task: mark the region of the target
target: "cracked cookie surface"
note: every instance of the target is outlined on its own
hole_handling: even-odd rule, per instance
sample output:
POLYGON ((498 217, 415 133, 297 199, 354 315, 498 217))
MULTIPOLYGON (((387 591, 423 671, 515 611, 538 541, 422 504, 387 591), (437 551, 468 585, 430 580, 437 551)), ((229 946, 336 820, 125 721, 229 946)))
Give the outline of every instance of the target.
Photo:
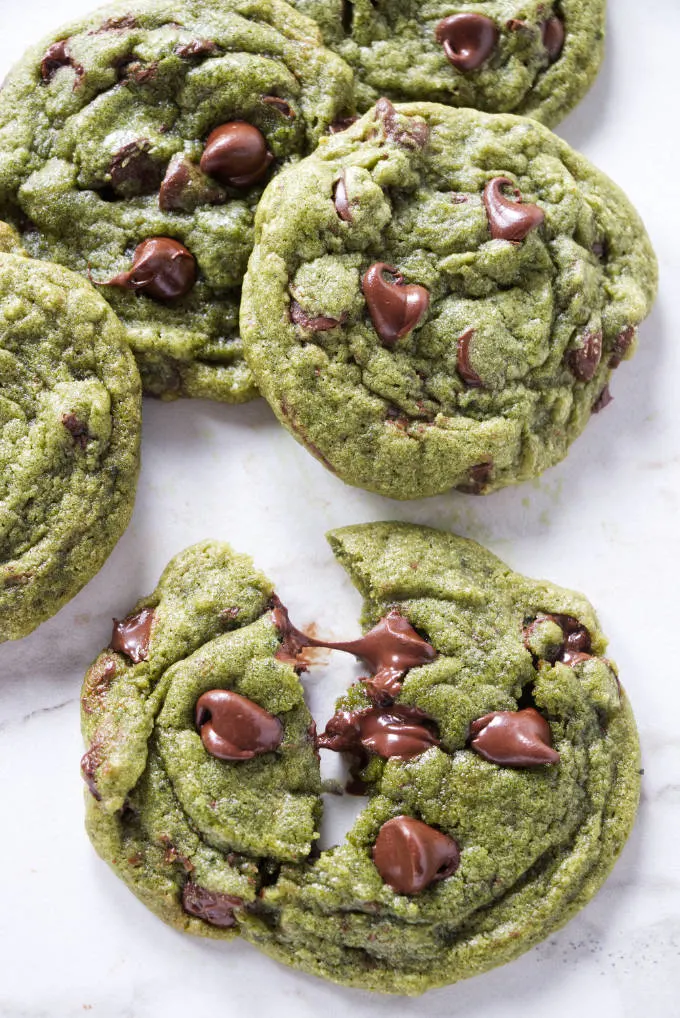
POLYGON ((88 832, 100 854, 153 912, 180 929, 210 937, 242 936, 276 959, 337 982, 382 992, 414 994, 479 973, 515 957, 560 927, 590 899, 605 879, 633 824, 639 789, 638 745, 634 722, 592 607, 581 595, 515 573, 479 545, 430 528, 392 522, 342 528, 328 535, 334 553, 364 597, 363 621, 372 634, 343 646, 312 639, 287 625, 270 584, 248 559, 213 541, 181 552, 168 566, 156 591, 114 627, 114 640, 88 671, 82 697, 88 832), (307 644, 357 652, 376 669, 389 618, 399 646, 410 648, 391 704, 378 704, 370 682, 360 680, 342 699, 327 735, 316 738, 298 674, 309 661, 295 656, 307 644), (316 844, 322 793, 317 748, 338 748, 339 716, 388 721, 367 738, 361 772, 367 804, 342 844, 320 852, 316 844))
MULTIPOLYGON (((128 524, 133 506, 138 472, 141 420, 141 389, 139 375, 124 330, 108 306, 87 281, 61 267, 0 252, 0 641, 24 637, 63 606, 101 567, 128 524)), ((16 239, 7 233, 7 244, 16 247, 16 239)))
POLYGON ((479 494, 534 477, 561 460, 592 414, 608 403, 611 371, 634 351, 637 327, 650 310, 657 288, 656 260, 642 222, 624 195, 609 179, 548 130, 532 120, 421 103, 395 106, 384 98, 356 124, 322 143, 313 155, 273 181, 263 196, 256 218, 256 242, 244 285, 240 324, 248 358, 261 391, 292 434, 345 482, 400 499, 430 496, 455 486, 479 494))
POLYGON ((422 3, 415 0, 294 0, 294 5, 319 23, 326 42, 355 69, 358 106, 363 111, 383 95, 400 102, 426 100, 498 113, 503 112, 531 116, 550 126, 557 124, 587 92, 596 77, 603 56, 605 28, 605 0, 561 0, 557 3, 538 0, 482 0, 460 4, 438 0, 422 3))
POLYGON ((196 396, 240 403, 258 394, 243 358, 238 326, 240 288, 253 240, 253 214, 265 180, 288 160, 310 151, 331 122, 352 109, 352 73, 342 60, 322 46, 317 26, 280 0, 218 0, 207 5, 196 0, 133 0, 101 9, 51 35, 29 51, 10 74, 0 94, 0 214, 20 230, 24 244, 32 255, 61 263, 106 285, 101 290, 128 328, 147 393, 163 397, 196 396), (218 149, 218 158, 204 158, 211 134, 230 125, 237 133, 218 149), (139 264, 141 246, 155 240, 164 242, 155 259, 139 264), (182 258, 186 271, 176 276, 182 258), (249 130, 250 148, 242 142, 249 130))

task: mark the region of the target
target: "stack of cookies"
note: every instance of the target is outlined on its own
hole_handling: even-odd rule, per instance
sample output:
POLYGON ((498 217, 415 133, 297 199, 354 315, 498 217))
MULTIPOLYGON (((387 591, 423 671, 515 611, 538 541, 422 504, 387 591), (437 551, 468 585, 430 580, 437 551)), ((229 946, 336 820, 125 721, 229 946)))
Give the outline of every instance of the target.
MULTIPOLYGON (((635 352, 638 329, 656 294, 656 260, 640 217, 615 184, 549 130, 579 101, 597 74, 603 51, 605 0, 484 0, 424 5, 407 0, 130 0, 98 11, 43 40, 23 57, 0 90, 0 641, 22 637, 52 615, 98 571, 130 520, 139 464, 142 392, 164 399, 197 397, 237 404, 262 394, 290 433, 343 482, 398 499, 421 498, 450 490, 482 494, 535 477, 564 458, 591 415, 608 406, 612 373, 635 352)), ((87 674, 83 695, 89 828, 93 843, 140 898, 166 921, 200 935, 243 936, 280 960, 334 980, 385 992, 417 993, 508 961, 565 922, 603 882, 633 823, 638 791, 635 725, 593 611, 581 596, 516 575, 478 545, 425 528, 377 523, 332 533, 331 546, 366 599, 364 640, 329 646, 355 654, 369 668, 318 737, 303 696, 304 648, 320 643, 293 627, 267 579, 226 546, 208 542, 173 559, 156 591, 115 627, 111 644, 87 674), (315 845, 322 804, 318 749, 347 752, 368 805, 344 845, 321 854, 315 845)))

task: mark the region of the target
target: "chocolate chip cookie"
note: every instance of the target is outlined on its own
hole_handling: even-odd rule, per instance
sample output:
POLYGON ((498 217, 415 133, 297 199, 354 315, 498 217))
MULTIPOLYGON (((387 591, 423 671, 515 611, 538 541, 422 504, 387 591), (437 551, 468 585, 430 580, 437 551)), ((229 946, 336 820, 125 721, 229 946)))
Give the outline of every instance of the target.
POLYGON ((280 420, 315 456, 347 483, 400 499, 433 495, 454 487, 482 494, 535 476, 562 459, 591 416, 610 402, 608 385, 613 369, 635 350, 637 327, 651 309, 657 286, 656 260, 641 220, 621 191, 586 160, 535 120, 420 103, 396 107, 384 98, 356 124, 322 142, 314 154, 277 178, 265 193, 257 213, 256 243, 244 285, 241 324, 246 354, 260 388, 280 420))
POLYGON ((319 22, 326 42, 356 70, 358 107, 363 111, 383 95, 395 101, 427 100, 492 112, 505 112, 531 116, 554 127, 588 91, 597 74, 604 50, 605 0, 479 0, 473 3, 436 2, 424 5, 416 0, 293 0, 296 8, 319 22))
POLYGON ((383 992, 416 994, 508 962, 559 928, 592 897, 607 876, 633 824, 639 791, 639 753, 634 720, 592 607, 578 594, 518 575, 476 543, 425 527, 379 522, 330 532, 332 550, 364 597, 364 637, 328 642, 297 629, 266 579, 225 545, 206 542, 179 555, 168 567, 157 590, 114 626, 112 640, 86 676, 82 697, 88 830, 96 848, 141 900, 171 925, 201 935, 227 938, 240 935, 280 961, 342 984, 383 992), (316 844, 321 809, 319 752, 345 752, 351 762, 351 789, 366 796, 366 806, 342 844, 321 852, 316 844), (307 648, 319 646, 352 654, 364 663, 367 674, 348 691, 318 737, 304 700, 300 675, 315 663, 307 648))
POLYGON ((138 472, 141 418, 141 389, 139 375, 123 329, 110 308, 87 281, 59 266, 0 252, 0 641, 22 638, 59 610, 101 567, 128 524, 132 512, 138 472))
POLYGON ((90 276, 127 326, 147 392, 162 397, 197 396, 238 403, 257 395, 252 377, 244 361, 238 327, 240 288, 253 240, 253 212, 264 184, 286 161, 312 150, 318 138, 335 119, 353 110, 352 75, 346 63, 322 46, 318 27, 280 0, 216 0, 208 5, 197 0, 132 0, 107 7, 61 29, 30 50, 10 75, 0 95, 0 215, 19 229, 28 251, 90 276))

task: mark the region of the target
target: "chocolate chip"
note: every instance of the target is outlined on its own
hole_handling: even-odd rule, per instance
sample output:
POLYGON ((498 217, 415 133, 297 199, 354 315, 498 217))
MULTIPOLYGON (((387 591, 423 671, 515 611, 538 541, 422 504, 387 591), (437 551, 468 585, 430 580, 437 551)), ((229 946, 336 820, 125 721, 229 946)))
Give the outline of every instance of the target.
POLYGON ((74 88, 79 85, 84 75, 84 68, 79 64, 75 63, 70 53, 68 44, 69 39, 56 42, 49 47, 44 54, 41 61, 41 77, 44 82, 50 82, 59 69, 66 66, 70 66, 75 70, 76 78, 74 88))
POLYGON ((119 80, 124 84, 132 82, 142 85, 154 80, 157 76, 158 70, 158 63, 157 61, 146 64, 139 61, 133 61, 121 65, 119 69, 119 80))
POLYGON ((382 825, 372 851, 373 861, 384 882, 399 894, 413 895, 421 892, 434 883, 448 878, 458 869, 460 862, 460 848, 454 839, 417 819, 402 815, 394 818, 382 825))
POLYGON ((487 213, 492 237, 518 243, 525 239, 527 235, 544 221, 544 211, 535 205, 522 203, 519 191, 515 188, 516 202, 502 195, 502 187, 513 187, 512 181, 505 177, 496 177, 487 182, 483 194, 483 202, 487 213))
POLYGON ((165 301, 185 296, 193 288, 196 278, 196 262, 190 252, 179 242, 166 237, 156 237, 145 240, 134 250, 132 270, 120 273, 107 282, 99 282, 95 285, 118 287, 144 293, 158 300, 165 301))
POLYGON ((262 179, 274 158, 268 149, 266 140, 258 128, 244 121, 232 121, 213 130, 209 136, 200 163, 201 170, 226 185, 239 188, 249 187, 262 179))
POLYGON ((483 15, 471 13, 462 13, 447 17, 438 23, 435 30, 436 40, 443 46, 446 57, 455 68, 462 71, 470 71, 478 69, 491 55, 496 45, 499 33, 495 23, 489 18, 483 15))
POLYGON ((565 28, 563 20, 557 16, 553 16, 542 23, 541 28, 542 41, 544 46, 548 53, 551 63, 556 61, 560 55, 564 46, 565 36, 565 28))
POLYGON ((200 205, 216 205, 223 204, 227 198, 226 192, 216 182, 206 175, 183 154, 178 154, 171 160, 159 189, 159 207, 163 212, 180 211, 193 211, 200 205))
POLYGON ((292 299, 289 312, 291 321, 295 324, 315 332, 319 332, 328 331, 337 327, 345 322, 348 315, 344 314, 337 318, 322 316, 309 316, 295 300, 292 299))
POLYGON ((567 362, 572 372, 577 379, 586 382, 592 380, 600 363, 602 351, 602 331, 596 332, 587 332, 582 338, 580 346, 569 351, 567 355, 567 362))
POLYGON ((342 174, 335 184, 333 195, 334 202, 337 213, 340 219, 346 222, 353 222, 353 216, 348 198, 345 179, 344 170, 342 174))
POLYGON ((271 95, 262 97, 262 103, 272 107, 278 111, 282 115, 288 119, 293 120, 297 117, 295 112, 287 101, 276 96, 271 95))
POLYGON ((187 43, 181 44, 175 47, 174 54, 184 59, 188 59, 206 56, 214 56, 219 50, 217 45, 213 40, 199 39, 195 39, 187 43))
POLYGON ((609 405, 613 400, 613 396, 612 396, 608 385, 605 386, 600 393, 592 407, 592 413, 599 413, 609 405))
POLYGON ((152 193, 157 190, 161 177, 161 168, 149 154, 151 143, 143 138, 129 143, 119 150, 114 156, 110 166, 111 184, 117 195, 126 198, 131 198, 152 193))
POLYGON ((371 265, 363 276, 362 287, 374 327, 384 346, 391 347, 401 338, 407 335, 419 324, 429 308, 430 296, 427 289, 417 284, 405 285, 403 277, 396 268, 380 261, 371 265), (395 278, 389 282, 385 279, 385 272, 395 278))
POLYGON ((215 689, 203 694, 197 701, 195 711, 196 724, 200 732, 202 742, 208 753, 221 760, 237 761, 248 760, 254 757, 277 749, 283 738, 283 727, 279 719, 251 700, 230 690, 215 689))
POLYGON ((520 767, 530 767, 559 762, 560 754, 552 748, 551 728, 545 718, 533 707, 518 711, 500 711, 487 714, 470 724, 470 745, 473 750, 490 762, 505 766, 520 767))
POLYGON ((329 133, 334 134, 343 132, 359 120, 359 116, 348 116, 346 117, 339 118, 330 125, 328 129, 329 133))
POLYGON ((480 377, 472 368, 469 361, 469 345, 475 333, 475 328, 469 328, 457 339, 457 370, 466 384, 470 387, 481 387, 483 384, 480 377))
POLYGON ((416 707, 400 704, 387 707, 367 707, 352 711, 338 711, 329 721, 324 732, 318 738, 319 747, 338 752, 346 752, 362 757, 367 752, 386 758, 410 759, 439 744, 436 723, 423 711, 416 707))
POLYGON ((235 910, 243 906, 243 900, 238 897, 208 890, 189 880, 184 886, 182 894, 182 905, 185 912, 203 920, 211 925, 222 928, 230 928, 236 926, 235 910))
POLYGON ((481 495, 491 479, 493 471, 493 463, 489 461, 474 465, 468 470, 468 482, 456 486, 456 490, 468 494, 481 495))
POLYGON ((97 770, 102 762, 103 756, 103 748, 101 743, 95 739, 91 744, 89 750, 82 756, 80 764, 82 777, 92 795, 97 801, 101 801, 102 796, 97 787, 95 778, 97 770))
POLYGON ((88 441, 90 437, 87 425, 80 421, 77 417, 75 413, 62 414, 62 423, 67 430, 71 433, 75 444, 84 450, 87 446, 88 441))
POLYGON ((147 659, 148 655, 152 628, 155 616, 154 610, 146 608, 132 614, 121 621, 114 618, 112 637, 109 645, 110 649, 126 655, 133 663, 137 664, 147 659))
POLYGON ((137 27, 137 22, 135 16, 130 14, 120 16, 112 17, 106 20, 100 25, 98 29, 94 30, 91 34, 95 34, 112 31, 120 31, 137 27))
POLYGON ((421 149, 425 147, 429 137, 429 127, 424 120, 414 117, 399 116, 394 106, 386 97, 379 99, 374 108, 374 113, 377 120, 381 121, 386 137, 395 143, 408 148, 421 149))
POLYGON ((617 368, 625 358, 628 351, 635 339, 636 335, 636 328, 633 326, 626 326, 617 336, 613 345, 613 350, 609 360, 609 367, 613 369, 617 368))

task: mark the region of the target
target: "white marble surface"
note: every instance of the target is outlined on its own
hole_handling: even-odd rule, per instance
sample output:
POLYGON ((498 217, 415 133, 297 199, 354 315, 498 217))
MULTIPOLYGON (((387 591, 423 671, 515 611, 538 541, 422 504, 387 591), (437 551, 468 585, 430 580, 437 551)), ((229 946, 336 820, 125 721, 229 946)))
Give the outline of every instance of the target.
MULTIPOLYGON (((459 494, 403 505, 344 487, 296 445, 261 402, 237 409, 199 403, 145 405, 144 461, 136 512, 130 528, 101 574, 58 616, 25 641, 0 646, 0 1015, 15 1018, 177 1018, 213 1014, 231 1018, 272 1014, 285 1018, 344 1015, 479 1018, 631 1018, 680 1016, 680 759, 677 660, 680 479, 680 317, 678 71, 680 60, 680 6, 676 0, 611 0, 608 55, 597 86, 559 131, 618 181, 642 211, 660 256, 661 294, 653 314, 641 331, 640 352, 613 380, 614 404, 592 422, 567 461, 535 483, 479 500, 459 494), (95 856, 82 830, 77 697, 83 672, 110 634, 110 621, 151 588, 165 562, 183 546, 210 535, 255 555, 302 623, 316 619, 326 632, 347 634, 355 627, 359 600, 330 556, 322 535, 331 526, 392 517, 438 525, 484 541, 515 567, 585 591, 598 607, 639 720, 644 760, 643 798, 637 826, 610 880, 598 896, 568 927, 512 965, 417 1000, 391 999, 343 990, 286 970, 245 945, 210 943, 176 934, 149 914, 95 856)), ((92 0, 0 0, 0 79, 25 46, 53 25, 87 10, 92 0)), ((310 686, 310 705, 320 719, 353 671, 337 662, 310 686)), ((326 841, 343 826, 342 814, 324 834, 326 841)))

